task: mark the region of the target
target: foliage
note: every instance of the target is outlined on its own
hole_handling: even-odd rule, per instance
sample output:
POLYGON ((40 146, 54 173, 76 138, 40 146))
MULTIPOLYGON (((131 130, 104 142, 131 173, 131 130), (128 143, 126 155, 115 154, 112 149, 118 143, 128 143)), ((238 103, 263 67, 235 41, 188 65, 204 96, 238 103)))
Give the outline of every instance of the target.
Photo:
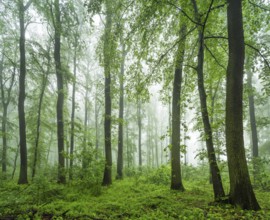
MULTIPOLYGON (((5 181, 1 183, 0 192, 0 218, 33 219, 105 219, 193 219, 267 219, 270 213, 267 208, 270 204, 268 198, 270 196, 269 192, 256 192, 259 200, 262 205, 262 211, 257 212, 240 210, 229 205, 220 205, 213 203, 209 203, 212 199, 211 185, 206 182, 202 184, 195 179, 192 182, 191 179, 197 175, 197 179, 206 177, 207 172, 202 172, 202 167, 189 167, 187 171, 191 171, 192 175, 185 184, 186 192, 170 191, 166 182, 159 182, 166 179, 170 171, 169 166, 164 166, 156 170, 152 170, 146 169, 140 173, 139 178, 127 178, 121 181, 116 181, 111 187, 102 187, 100 196, 93 196, 91 188, 85 186, 84 190, 77 184, 70 184, 65 186, 57 184, 48 180, 45 175, 37 176, 32 184, 28 186, 19 186, 13 182, 5 181)), ((184 166, 183 170, 187 169, 184 166)))

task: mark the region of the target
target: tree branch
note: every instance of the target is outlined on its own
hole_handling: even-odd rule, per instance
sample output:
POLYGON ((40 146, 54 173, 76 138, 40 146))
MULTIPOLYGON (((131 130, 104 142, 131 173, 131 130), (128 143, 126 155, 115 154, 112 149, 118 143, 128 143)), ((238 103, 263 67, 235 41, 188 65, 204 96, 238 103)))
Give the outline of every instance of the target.
POLYGON ((168 1, 167 0, 167 4, 173 6, 174 7, 186 16, 188 19, 189 20, 193 23, 199 26, 202 26, 202 24, 197 22, 190 17, 182 8, 176 5, 175 4, 168 1))
POLYGON ((266 11, 270 11, 270 9, 264 7, 253 2, 252 2, 249 0, 248 2, 252 5, 266 11))
POLYGON ((194 27, 188 31, 186 35, 176 41, 166 52, 162 54, 158 62, 159 65, 160 63, 163 59, 169 52, 175 48, 175 46, 177 46, 179 42, 180 42, 185 38, 197 28, 196 26, 194 27))
POLYGON ((226 67, 220 63, 213 53, 208 47, 205 43, 204 45, 206 49, 210 54, 218 65, 219 66, 226 71, 226 67))
MULTIPOLYGON (((265 57, 261 52, 261 51, 252 45, 246 42, 244 42, 244 44, 257 52, 264 61, 268 68, 270 69, 270 65, 268 61, 265 57)), ((228 37, 220 36, 207 36, 203 39, 207 40, 205 39, 221 39, 228 40, 228 37)))
POLYGON ((33 1, 34 0, 29 0, 24 7, 24 11, 28 10, 28 9, 32 3, 33 1))

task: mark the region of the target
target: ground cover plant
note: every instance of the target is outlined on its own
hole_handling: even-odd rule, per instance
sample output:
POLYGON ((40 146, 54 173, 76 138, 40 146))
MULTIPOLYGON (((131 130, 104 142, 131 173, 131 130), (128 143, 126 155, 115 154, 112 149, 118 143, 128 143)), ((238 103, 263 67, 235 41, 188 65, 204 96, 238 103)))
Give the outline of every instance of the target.
POLYGON ((65 185, 61 185, 48 181, 44 175, 29 185, 19 185, 10 181, 2 181, 0 191, 0 219, 101 219, 186 219, 270 219, 270 202, 269 200, 270 192, 261 188, 256 189, 256 194, 263 209, 257 212, 244 210, 243 209, 226 204, 213 203, 213 194, 207 172, 207 167, 205 166, 195 168, 190 166, 183 168, 185 191, 170 190, 170 170, 168 166, 163 166, 158 169, 145 169, 141 172, 137 171, 133 177, 128 177, 123 180, 116 180, 113 185, 104 187, 98 186, 80 187, 76 181, 65 185))

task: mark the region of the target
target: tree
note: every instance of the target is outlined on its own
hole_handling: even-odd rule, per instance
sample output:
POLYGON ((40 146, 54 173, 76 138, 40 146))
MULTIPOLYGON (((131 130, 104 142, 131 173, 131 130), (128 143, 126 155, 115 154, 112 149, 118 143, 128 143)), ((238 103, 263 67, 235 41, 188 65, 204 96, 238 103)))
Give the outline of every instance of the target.
POLYGON ((227 8, 227 23, 229 47, 229 58, 227 70, 226 101, 226 146, 229 171, 230 185, 229 200, 231 204, 239 206, 243 209, 254 210, 259 210, 260 208, 254 193, 251 183, 246 160, 243 135, 243 103, 242 105, 243 97, 243 70, 245 53, 244 42, 243 22, 242 13, 242 0, 227 0, 228 5, 227 8))
POLYGON ((105 146, 105 166, 103 180, 102 185, 111 185, 112 183, 112 163, 111 140, 111 78, 112 52, 113 46, 112 25, 112 21, 113 11, 112 4, 109 0, 105 0, 106 14, 105 28, 103 48, 104 64, 105 86, 105 109, 104 124, 105 146))
POLYGON ((26 184, 28 183, 27 172, 27 151, 26 132, 25 111, 24 107, 25 95, 25 83, 26 71, 25 38, 25 12, 30 6, 33 0, 29 0, 27 4, 25 6, 23 0, 19 0, 18 4, 19 10, 20 35, 20 65, 19 86, 18 111, 19 119, 19 125, 20 147, 20 156, 21 160, 20 165, 20 171, 18 183, 21 184, 26 184))
MULTIPOLYGON (((208 17, 212 7, 214 1, 212 0, 208 9, 207 15, 202 24, 202 26, 198 27, 198 34, 199 48, 197 56, 198 62, 196 69, 198 78, 198 87, 200 98, 201 112, 204 128, 206 142, 208 158, 209 162, 211 175, 213 183, 213 187, 215 200, 220 200, 220 198, 225 196, 225 194, 222 183, 220 172, 217 163, 213 142, 212 132, 212 128, 210 122, 208 111, 207 102, 207 98, 204 83, 204 69, 203 71, 204 63, 204 33, 208 17)), ((201 22, 198 9, 196 0, 191 0, 194 8, 196 22, 200 24, 201 22)))
POLYGON ((45 48, 44 50, 40 44, 39 46, 40 48, 39 49, 44 53, 43 56, 47 59, 46 68, 45 70, 43 66, 44 65, 42 62, 41 64, 35 56, 34 59, 37 64, 39 68, 42 73, 42 79, 39 97, 38 104, 37 116, 36 129, 36 133, 34 149, 34 156, 32 172, 32 179, 34 178, 36 173, 36 169, 38 158, 39 144, 41 129, 41 116, 43 101, 45 93, 45 90, 48 83, 48 77, 50 70, 51 63, 50 50, 50 43, 46 52, 45 48))
POLYGON ((57 105, 56 109, 57 115, 57 129, 58 151, 58 182, 61 183, 65 183, 66 181, 64 169, 65 169, 64 146, 64 119, 63 115, 64 97, 64 79, 63 75, 64 73, 62 69, 61 68, 61 20, 60 7, 59 0, 54 0, 54 41, 55 39, 54 46, 54 57, 56 74, 57 82, 57 105))
POLYGON ((120 74, 119 79, 120 83, 119 88, 120 86, 119 108, 119 112, 118 133, 118 148, 117 167, 117 179, 122 179, 123 177, 123 137, 124 135, 123 130, 124 110, 124 79, 125 65, 125 61, 126 53, 125 44, 122 44, 122 57, 120 74))
POLYGON ((9 86, 5 89, 5 84, 3 76, 4 76, 4 57, 5 55, 3 50, 2 57, 0 63, 0 78, 1 98, 1 102, 3 107, 2 120, 2 130, 1 128, 2 136, 2 146, 3 144, 2 153, 2 173, 6 175, 7 167, 7 129, 8 113, 8 109, 11 99, 11 92, 14 84, 16 71, 16 67, 15 63, 11 63, 13 64, 13 68, 10 82, 9 86))
POLYGON ((175 61, 175 68, 173 85, 172 106, 172 128, 171 141, 172 139, 171 146, 171 189, 184 191, 184 187, 182 181, 181 173, 180 156, 180 105, 181 89, 182 77, 185 49, 186 29, 186 25, 181 21, 181 25, 179 33, 179 39, 181 39, 180 43, 179 43, 175 61))

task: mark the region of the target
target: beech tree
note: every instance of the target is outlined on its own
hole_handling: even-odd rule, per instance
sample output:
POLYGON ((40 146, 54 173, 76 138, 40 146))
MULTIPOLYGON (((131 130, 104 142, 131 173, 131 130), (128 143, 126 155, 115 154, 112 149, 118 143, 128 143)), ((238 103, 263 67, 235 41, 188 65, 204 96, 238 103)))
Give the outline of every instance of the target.
POLYGON ((25 88, 26 66, 26 57, 25 52, 26 54, 25 45, 25 29, 26 31, 25 22, 25 13, 30 6, 33 0, 29 0, 25 6, 24 1, 25 0, 19 0, 18 2, 19 12, 20 34, 20 64, 19 87, 18 109, 19 119, 19 125, 20 147, 20 160, 21 158, 20 167, 20 173, 18 183, 21 184, 26 184, 28 183, 27 170, 27 148, 26 133, 25 110, 24 106, 25 96, 25 88))
POLYGON ((57 115, 57 130, 58 150, 58 182, 61 183, 65 183, 66 181, 65 172, 64 143, 64 119, 63 115, 64 99, 64 73, 61 67, 61 16, 59 0, 54 0, 54 13, 52 16, 54 17, 53 22, 54 20, 54 57, 55 67, 57 82, 57 105, 56 109, 57 115))
POLYGON ((242 209, 255 210, 259 210, 260 208, 254 193, 251 183, 246 160, 243 135, 243 70, 245 53, 242 8, 242 0, 227 0, 227 21, 228 31, 229 53, 229 58, 227 70, 226 104, 226 145, 228 162, 230 183, 229 201, 234 205, 240 206, 242 209))

